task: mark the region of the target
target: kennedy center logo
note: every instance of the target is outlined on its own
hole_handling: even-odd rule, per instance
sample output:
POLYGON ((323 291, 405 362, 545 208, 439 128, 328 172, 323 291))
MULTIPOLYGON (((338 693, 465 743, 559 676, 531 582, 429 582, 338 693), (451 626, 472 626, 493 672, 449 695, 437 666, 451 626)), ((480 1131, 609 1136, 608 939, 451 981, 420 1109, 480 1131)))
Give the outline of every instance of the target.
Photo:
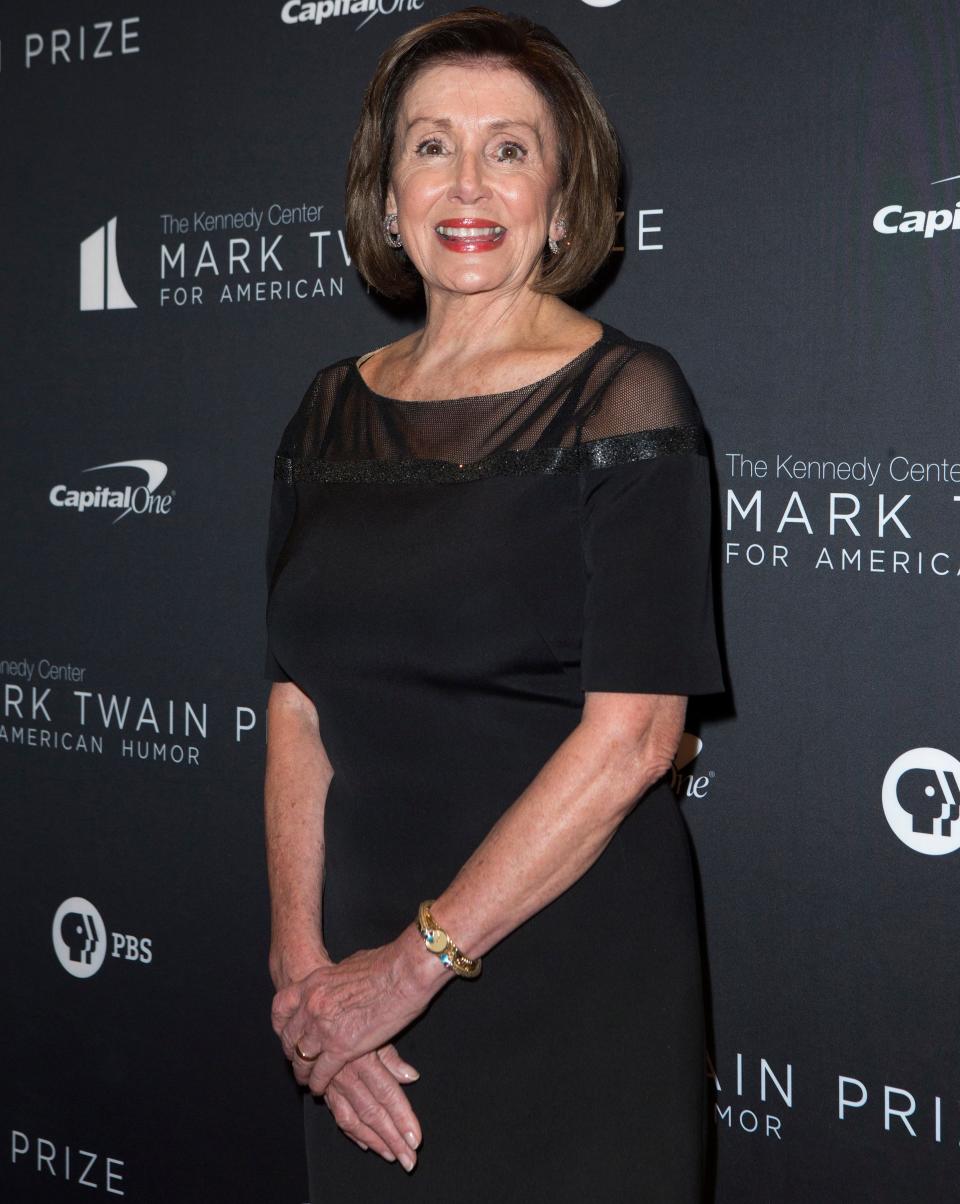
POLYGON ((885 774, 882 790, 882 799, 885 816, 892 830, 902 842, 915 851, 929 855, 944 855, 960 848, 960 761, 940 749, 920 747, 907 751, 896 759, 885 774))
POLYGON ((80 311, 138 308, 127 291, 121 278, 116 251, 116 216, 82 240, 80 247, 80 311))

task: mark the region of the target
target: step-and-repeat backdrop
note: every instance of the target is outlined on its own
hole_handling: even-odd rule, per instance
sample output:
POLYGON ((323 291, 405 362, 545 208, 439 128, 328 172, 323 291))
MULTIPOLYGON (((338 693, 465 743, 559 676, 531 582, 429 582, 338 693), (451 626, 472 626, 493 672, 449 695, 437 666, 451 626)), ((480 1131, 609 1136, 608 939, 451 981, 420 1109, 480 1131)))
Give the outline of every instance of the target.
MULTIPOLYGON (((282 429, 321 364, 398 338, 420 318, 380 304, 353 268, 342 236, 344 167, 363 89, 383 48, 399 33, 455 5, 436 0, 343 0, 129 4, 17 0, 0 15, 3 191, 0 698, 4 944, 1 1198, 12 1201, 107 1200, 295 1204, 305 1197, 298 1094, 270 1029, 261 799, 265 743, 264 546, 274 452, 282 429)), ((716 1199, 724 1204, 948 1201, 960 1193, 958 1009, 960 462, 956 272, 960 247, 960 13, 944 0, 836 4, 614 0, 514 0, 571 46, 613 116, 628 156, 620 230, 610 269, 578 305, 675 355, 694 389, 710 433, 715 464, 717 562, 730 695, 693 701, 674 779, 697 854, 711 997, 710 1051, 716 1199)))

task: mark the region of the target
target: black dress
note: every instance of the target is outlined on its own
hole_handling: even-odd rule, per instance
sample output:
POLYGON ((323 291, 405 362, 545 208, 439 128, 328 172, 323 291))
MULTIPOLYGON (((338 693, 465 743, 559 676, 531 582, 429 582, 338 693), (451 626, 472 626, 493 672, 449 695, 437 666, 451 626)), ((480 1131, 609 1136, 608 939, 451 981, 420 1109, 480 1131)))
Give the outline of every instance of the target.
MULTIPOLYGON (((351 356, 321 369, 283 433, 276 459, 269 535, 266 676, 295 682, 313 701, 334 772, 325 810, 324 940, 333 959, 390 941, 414 918, 420 900, 438 896, 494 824, 578 723, 585 691, 697 694, 723 690, 711 589, 709 464, 699 412, 677 363, 668 352, 604 324, 601 339, 547 378, 508 393, 425 401, 392 400, 369 389, 351 356)), ((705 1089, 703 997, 691 855, 677 801, 666 776, 642 798, 585 876, 487 953, 479 979, 452 981, 395 1044, 422 1075, 407 1090, 424 1136, 413 1174, 353 1145, 338 1129, 323 1101, 304 1095, 311 1204, 391 1204, 395 1201, 693 1204, 700 1199, 705 1089)))

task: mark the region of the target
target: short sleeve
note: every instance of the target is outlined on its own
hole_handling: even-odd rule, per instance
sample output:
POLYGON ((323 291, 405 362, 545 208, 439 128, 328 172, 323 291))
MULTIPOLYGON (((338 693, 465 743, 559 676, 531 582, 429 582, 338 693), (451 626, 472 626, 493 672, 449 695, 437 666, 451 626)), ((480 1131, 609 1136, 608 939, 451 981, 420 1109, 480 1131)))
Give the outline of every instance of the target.
POLYGON ((581 524, 586 581, 580 680, 583 690, 694 695, 725 690, 717 634, 711 554, 712 517, 710 463, 700 415, 680 368, 667 352, 646 343, 647 350, 619 372, 588 423, 592 439, 582 443, 581 524))
POLYGON ((267 595, 264 676, 273 681, 288 681, 292 679, 279 662, 273 645, 270 624, 270 598, 277 579, 291 551, 290 535, 294 526, 297 513, 297 485, 290 470, 292 462, 321 457, 328 425, 349 360, 341 360, 320 369, 309 383, 298 406, 289 419, 282 433, 274 460, 274 469, 268 525, 265 563, 267 595))
POLYGON ((272 644, 269 625, 269 603, 274 583, 283 564, 285 547, 296 513, 296 487, 294 483, 275 477, 273 481, 268 523, 266 555, 267 619, 264 677, 272 681, 290 681, 290 677, 277 660, 272 644))

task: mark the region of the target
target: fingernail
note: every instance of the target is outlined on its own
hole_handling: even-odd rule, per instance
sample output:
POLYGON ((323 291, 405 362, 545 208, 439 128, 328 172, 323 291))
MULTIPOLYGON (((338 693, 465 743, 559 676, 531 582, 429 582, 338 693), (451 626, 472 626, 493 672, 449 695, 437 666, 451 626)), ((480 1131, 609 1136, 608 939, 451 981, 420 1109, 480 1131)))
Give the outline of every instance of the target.
POLYGON ((411 1065, 403 1063, 400 1068, 403 1075, 409 1080, 414 1080, 419 1079, 420 1075, 411 1065))
POLYGON ((382 1153, 382 1157, 389 1162, 396 1162, 396 1157, 391 1150, 387 1150, 386 1152, 382 1153))
POLYGON ((405 1153, 401 1155, 400 1161, 403 1168, 408 1172, 412 1171, 415 1164, 415 1161, 411 1155, 405 1153))
POLYGON ((411 1147, 413 1149, 417 1149, 419 1144, 419 1140, 413 1131, 408 1130, 403 1134, 406 1141, 411 1147))
POLYGON ((365 1144, 361 1142, 357 1141, 359 1142, 357 1143, 362 1150, 366 1151, 369 1147, 365 1144))

